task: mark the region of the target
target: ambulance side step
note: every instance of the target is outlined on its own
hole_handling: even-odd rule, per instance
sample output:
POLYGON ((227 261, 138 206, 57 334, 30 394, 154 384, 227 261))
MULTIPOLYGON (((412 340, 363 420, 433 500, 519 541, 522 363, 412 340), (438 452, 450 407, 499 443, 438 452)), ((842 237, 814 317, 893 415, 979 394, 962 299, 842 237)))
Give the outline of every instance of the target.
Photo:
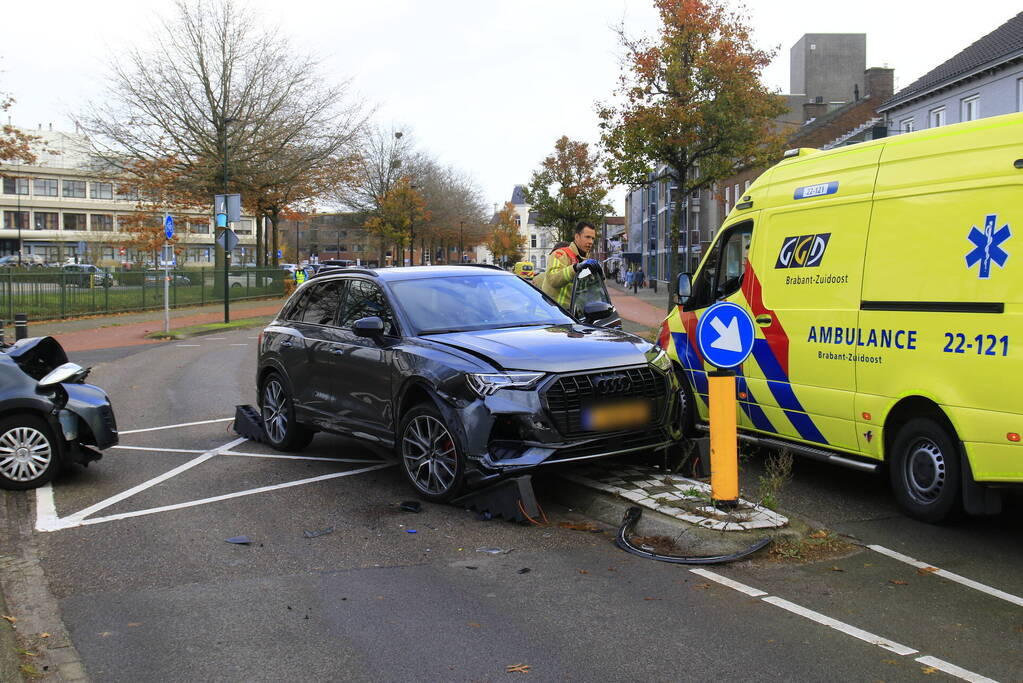
MULTIPOLYGON (((773 438, 756 436, 739 432, 738 437, 741 441, 777 450, 788 450, 798 455, 820 461, 861 471, 873 473, 877 470, 879 463, 864 462, 841 456, 831 451, 823 449, 773 438)), ((705 431, 709 431, 708 425, 701 425, 697 427, 705 431)))

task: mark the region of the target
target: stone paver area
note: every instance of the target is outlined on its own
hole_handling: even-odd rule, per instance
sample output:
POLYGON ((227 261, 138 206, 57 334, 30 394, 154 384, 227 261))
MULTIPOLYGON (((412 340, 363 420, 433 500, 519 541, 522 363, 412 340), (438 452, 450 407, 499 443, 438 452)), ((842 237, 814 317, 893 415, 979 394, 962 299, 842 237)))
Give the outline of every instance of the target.
POLYGON ((710 504, 711 490, 710 484, 645 468, 613 466, 597 464, 562 476, 581 485, 623 497, 647 508, 700 527, 720 531, 747 531, 756 529, 781 528, 788 525, 787 518, 761 506, 740 499, 738 506, 730 511, 719 510, 710 504))

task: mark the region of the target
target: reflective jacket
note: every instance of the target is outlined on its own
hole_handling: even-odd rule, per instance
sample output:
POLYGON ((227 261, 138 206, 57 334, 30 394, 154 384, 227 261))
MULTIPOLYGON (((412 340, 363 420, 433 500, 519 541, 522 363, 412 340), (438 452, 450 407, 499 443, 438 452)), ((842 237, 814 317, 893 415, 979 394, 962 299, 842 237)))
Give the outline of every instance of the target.
POLYGON ((542 286, 542 291, 552 298, 562 307, 567 308, 571 302, 572 287, 576 277, 574 266, 584 258, 580 253, 574 241, 570 246, 556 250, 551 256, 542 286))

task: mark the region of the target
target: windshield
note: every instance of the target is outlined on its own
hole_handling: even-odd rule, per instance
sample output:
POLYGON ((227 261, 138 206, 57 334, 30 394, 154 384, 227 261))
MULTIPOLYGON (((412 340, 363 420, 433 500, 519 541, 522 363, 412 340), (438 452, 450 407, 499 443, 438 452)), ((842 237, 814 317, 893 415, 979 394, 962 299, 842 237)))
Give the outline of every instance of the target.
POLYGON ((472 275, 472 276, 409 280, 394 282, 390 285, 398 302, 410 320, 417 334, 431 334, 534 325, 568 324, 575 322, 530 285, 519 278, 499 275, 472 275))

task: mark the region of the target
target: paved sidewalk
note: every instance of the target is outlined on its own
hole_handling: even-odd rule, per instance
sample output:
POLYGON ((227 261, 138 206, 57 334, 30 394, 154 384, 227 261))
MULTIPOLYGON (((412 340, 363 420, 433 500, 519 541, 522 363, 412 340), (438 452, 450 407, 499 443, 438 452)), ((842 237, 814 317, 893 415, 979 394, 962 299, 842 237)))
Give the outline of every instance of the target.
MULTIPOLYGON (((30 337, 41 336, 54 336, 68 352, 83 351, 158 343, 163 340, 147 338, 148 333, 163 331, 164 315, 162 309, 128 314, 92 317, 61 321, 29 322, 28 333, 30 337)), ((171 330, 207 323, 223 322, 224 316, 222 303, 203 307, 181 308, 170 311, 170 326, 171 330)), ((243 318, 264 317, 269 322, 283 306, 284 298, 253 301, 233 302, 230 307, 230 320, 238 320, 243 318)), ((13 341, 14 329, 10 327, 5 329, 7 342, 13 341)))
POLYGON ((667 313, 668 296, 664 287, 660 287, 657 294, 650 288, 638 290, 637 294, 614 281, 609 279, 607 285, 612 302, 622 318, 650 327, 659 328, 667 313))

